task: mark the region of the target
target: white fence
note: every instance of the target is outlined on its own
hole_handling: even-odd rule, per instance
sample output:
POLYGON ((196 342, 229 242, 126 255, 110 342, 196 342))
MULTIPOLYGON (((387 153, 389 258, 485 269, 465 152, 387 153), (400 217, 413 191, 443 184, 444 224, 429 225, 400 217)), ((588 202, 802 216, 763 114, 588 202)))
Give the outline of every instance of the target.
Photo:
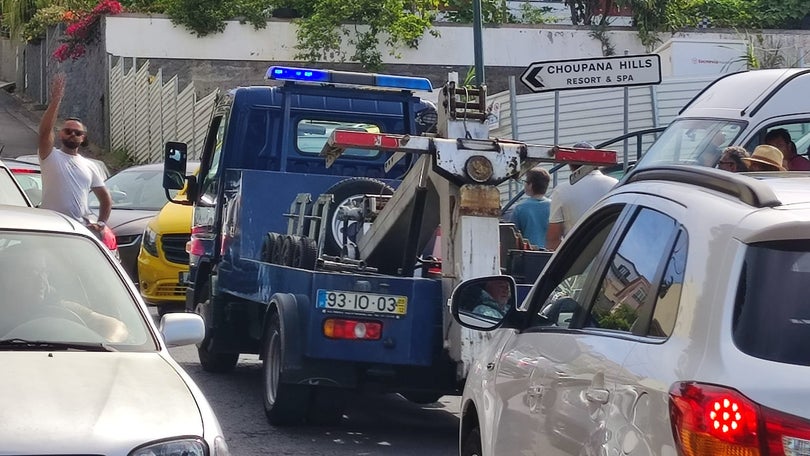
POLYGON ((149 71, 149 61, 144 62, 138 69, 133 65, 125 71, 124 58, 119 58, 114 65, 111 60, 109 71, 110 91, 110 115, 111 149, 125 150, 136 164, 161 162, 163 158, 163 148, 166 141, 182 141, 189 145, 189 158, 198 159, 204 143, 207 128, 216 99, 216 90, 198 100, 192 83, 179 92, 177 76, 164 83, 160 68, 153 76, 149 71))

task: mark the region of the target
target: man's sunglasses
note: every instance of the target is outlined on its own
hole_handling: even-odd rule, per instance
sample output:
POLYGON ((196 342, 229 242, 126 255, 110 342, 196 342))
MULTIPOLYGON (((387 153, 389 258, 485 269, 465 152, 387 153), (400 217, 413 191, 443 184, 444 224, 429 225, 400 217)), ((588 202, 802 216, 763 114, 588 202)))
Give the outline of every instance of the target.
POLYGON ((62 132, 67 135, 80 136, 84 136, 85 132, 81 130, 69 128, 64 128, 63 127, 62 132))

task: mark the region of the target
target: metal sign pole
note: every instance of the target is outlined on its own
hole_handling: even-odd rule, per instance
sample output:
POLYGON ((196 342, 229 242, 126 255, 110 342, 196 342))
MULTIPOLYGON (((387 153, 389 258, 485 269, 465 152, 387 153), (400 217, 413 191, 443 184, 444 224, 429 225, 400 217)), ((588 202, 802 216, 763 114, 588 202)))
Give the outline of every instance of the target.
POLYGON ((474 37, 473 37, 475 69, 475 81, 477 86, 483 86, 485 83, 485 73, 483 59, 482 32, 482 11, 481 0, 473 0, 473 29, 474 37))

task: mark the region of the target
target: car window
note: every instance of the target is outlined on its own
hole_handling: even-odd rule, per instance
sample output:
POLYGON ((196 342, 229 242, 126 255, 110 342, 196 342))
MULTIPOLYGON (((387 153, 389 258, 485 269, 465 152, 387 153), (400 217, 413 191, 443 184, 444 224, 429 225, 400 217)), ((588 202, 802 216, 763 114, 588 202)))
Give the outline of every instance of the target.
MULTIPOLYGON (((299 151, 307 155, 316 155, 320 153, 330 136, 334 130, 343 130, 376 133, 381 133, 380 126, 371 123, 353 122, 342 122, 312 119, 305 119, 298 122, 296 129, 296 144, 299 151)), ((348 148, 343 152, 343 156, 370 158, 378 157, 382 153, 378 150, 369 150, 352 148, 348 148)))
POLYGON ((737 290, 733 323, 733 339, 738 348, 748 355, 777 362, 801 365, 810 365, 810 352, 807 348, 810 343, 810 308, 807 304, 810 275, 810 240, 756 243, 747 248, 737 290))
MULTIPOLYGON (((105 181, 105 185, 110 192, 113 202, 112 207, 118 209, 144 210, 157 211, 161 209, 166 202, 165 190, 162 186, 163 169, 152 169, 134 168, 122 170, 105 181)), ((88 203, 91 208, 99 208, 99 202, 95 194, 91 192, 88 196, 88 203)), ((172 198, 177 194, 179 190, 170 190, 169 193, 172 198)))
POLYGON ((759 131, 744 147, 750 152, 757 146, 764 143, 765 136, 770 131, 777 129, 785 129, 788 133, 796 146, 796 150, 797 154, 806 156, 810 151, 810 122, 804 120, 803 122, 783 123, 769 126, 759 131))
POLYGON ((541 286, 552 289, 549 293, 541 293, 537 298, 541 299, 530 324, 532 326, 546 326, 550 324, 567 329, 583 306, 587 284, 592 283, 594 271, 598 262, 600 252, 609 240, 609 236, 620 215, 622 206, 612 206, 601 212, 594 215, 571 234, 571 238, 554 257, 559 259, 547 271, 547 280, 541 281, 541 286))
POLYGON ((41 204, 42 196, 42 184, 41 173, 37 172, 30 172, 20 171, 18 172, 13 172, 15 178, 20 186, 28 197, 33 206, 37 207, 41 204))
POLYGON ((593 304, 590 309, 590 317, 585 322, 585 326, 618 331, 630 332, 634 325, 645 315, 649 315, 653 305, 657 273, 668 262, 671 242, 676 230, 676 222, 671 218, 659 212, 643 207, 637 212, 624 236, 613 255, 598 288, 593 304))
POLYGON ((152 351, 158 349, 139 308, 139 303, 126 284, 127 278, 118 274, 110 258, 103 253, 103 247, 87 238, 71 235, 0 231, 0 302, 0 339, 15 338, 40 341, 113 345, 117 350, 136 351, 152 351))
POLYGON ((215 136, 212 139, 209 132, 209 139, 213 141, 213 150, 210 155, 204 158, 207 160, 206 173, 203 177, 201 188, 204 201, 212 202, 216 200, 216 194, 219 177, 219 167, 222 150, 224 143, 227 123, 224 116, 214 117, 211 124, 211 128, 216 130, 215 136))
POLYGON ((680 300, 684 279, 688 245, 688 238, 685 231, 681 231, 671 252, 663 277, 659 286, 652 319, 645 334, 651 337, 666 338, 670 336, 674 327, 680 300))
POLYGON ((18 206, 29 206, 29 203, 21 189, 13 176, 7 168, 0 167, 0 204, 4 204, 18 206))
POLYGON ((673 122, 643 156, 635 168, 640 169, 658 164, 685 163, 712 167, 718 162, 722 149, 735 142, 745 124, 726 120, 690 119, 681 119, 673 122))

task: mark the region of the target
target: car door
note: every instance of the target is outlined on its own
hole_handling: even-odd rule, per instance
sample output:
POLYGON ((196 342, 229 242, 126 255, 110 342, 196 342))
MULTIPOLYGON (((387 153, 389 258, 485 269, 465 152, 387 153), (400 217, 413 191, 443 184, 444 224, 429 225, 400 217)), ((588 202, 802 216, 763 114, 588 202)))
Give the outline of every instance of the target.
MULTIPOLYGON (((610 448, 619 448, 615 433, 610 432, 609 421, 615 410, 615 390, 634 382, 633 377, 622 369, 623 362, 641 337, 633 331, 648 330, 652 307, 662 272, 668 263, 677 234, 677 223, 669 216, 647 208, 630 205, 624 208, 608 231, 609 218, 603 221, 608 223, 575 234, 584 236, 586 248, 568 262, 559 261, 563 274, 547 278, 550 282, 537 285, 549 291, 534 294, 528 310, 531 317, 528 325, 504 350, 504 358, 514 358, 513 351, 520 350, 527 373, 523 405, 518 414, 502 414, 521 418, 510 425, 526 430, 520 449, 536 453, 577 454, 603 454, 610 448), (601 245, 596 255, 588 259, 588 249, 595 251, 594 244, 601 245)), ((503 446, 502 451, 517 452, 519 448, 503 446)), ((595 213, 587 222, 597 222, 595 213)), ((509 364, 502 358, 502 370, 509 364)))
POLYGON ((627 208, 627 200, 620 196, 615 204, 610 204, 596 211, 575 230, 557 252, 524 302, 529 317, 525 326, 507 340, 499 356, 495 378, 489 392, 495 399, 491 454, 543 454, 552 447, 543 432, 545 418, 556 404, 547 402, 545 394, 549 379, 560 369, 565 369, 567 380, 577 381, 584 366, 593 361, 585 345, 589 340, 579 340, 567 327, 572 321, 578 305, 585 306, 603 258, 613 243, 627 208))

